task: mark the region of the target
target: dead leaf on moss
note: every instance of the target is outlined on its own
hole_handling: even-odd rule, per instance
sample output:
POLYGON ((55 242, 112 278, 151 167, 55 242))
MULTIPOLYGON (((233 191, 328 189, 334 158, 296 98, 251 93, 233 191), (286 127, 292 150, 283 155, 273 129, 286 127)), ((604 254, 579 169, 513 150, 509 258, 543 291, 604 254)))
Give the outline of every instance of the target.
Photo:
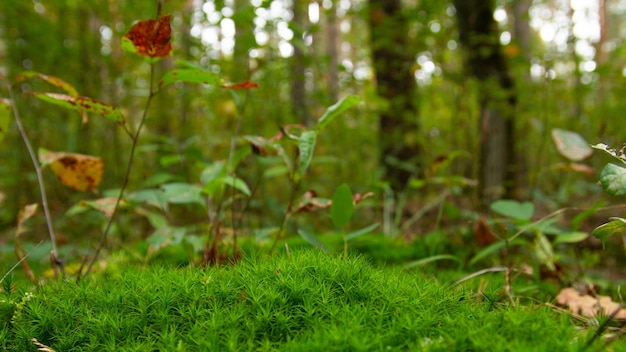
POLYGON ((596 298, 586 294, 582 295, 574 288, 569 287, 561 290, 556 298, 558 305, 567 306, 573 314, 581 315, 587 317, 594 317, 600 314, 606 315, 610 315, 617 312, 613 318, 620 320, 626 320, 626 310, 622 308, 620 304, 612 301, 611 297, 605 296, 599 296, 596 298))

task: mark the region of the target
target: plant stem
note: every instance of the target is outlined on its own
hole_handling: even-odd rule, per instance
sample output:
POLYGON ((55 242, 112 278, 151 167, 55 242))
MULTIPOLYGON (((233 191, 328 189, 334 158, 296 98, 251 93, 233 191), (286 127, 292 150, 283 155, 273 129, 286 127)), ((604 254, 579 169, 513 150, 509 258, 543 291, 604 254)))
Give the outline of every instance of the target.
POLYGON ((106 242, 109 233, 118 211, 126 189, 130 180, 130 176, 134 162, 135 153, 141 131, 144 125, 151 102, 157 91, 153 90, 155 72, 155 67, 154 63, 150 63, 150 79, 149 81, 150 93, 146 101, 146 103, 136 131, 132 136, 132 142, 131 149, 123 180, 123 182, 113 210, 105 229, 101 235, 100 240, 93 257, 90 261, 84 273, 78 275, 77 282, 82 278, 85 278, 89 273, 97 260, 100 253, 106 242))
POLYGON ((292 206, 295 199, 296 194, 299 188, 301 182, 301 178, 297 181, 294 182, 295 172, 295 168, 291 178, 292 183, 292 187, 289 201, 286 208, 282 218, 280 226, 270 248, 269 253, 272 254, 275 248, 277 243, 281 236, 281 234, 285 227, 286 223, 288 217, 291 212, 292 206))
POLYGON ((59 258, 57 248, 57 242, 49 209, 45 187, 42 174, 42 170, 36 155, 24 128, 16 104, 12 86, 4 76, 0 75, 0 77, 4 83, 8 91, 14 117, 19 131, 35 170, 40 191, 41 200, 50 240, 51 242, 51 260, 56 279, 58 279, 60 271, 61 277, 65 276, 64 266, 62 260, 59 258))

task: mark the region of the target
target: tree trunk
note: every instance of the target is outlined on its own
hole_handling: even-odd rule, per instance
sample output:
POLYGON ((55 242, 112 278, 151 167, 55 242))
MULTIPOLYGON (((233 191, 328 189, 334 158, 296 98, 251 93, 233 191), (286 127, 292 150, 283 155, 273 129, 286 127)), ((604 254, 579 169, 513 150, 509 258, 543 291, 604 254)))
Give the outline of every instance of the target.
POLYGON ((305 31, 308 6, 308 3, 304 1, 294 1, 292 9, 293 13, 292 25, 294 32, 294 36, 292 42, 294 49, 290 67, 291 73, 291 99, 292 113, 296 119, 305 125, 312 125, 314 121, 309 111, 306 96, 306 78, 305 74, 306 66, 304 48, 303 35, 305 31))
POLYGON ((515 189, 515 175, 516 169, 513 132, 514 128, 514 113, 516 104, 513 83, 506 60, 501 50, 497 25, 493 18, 494 4, 493 0, 453 0, 456 9, 461 43, 465 50, 469 73, 480 82, 480 140, 481 144, 479 160, 480 164, 478 194, 481 205, 486 208, 493 201, 503 197, 512 197, 515 189))
POLYGON ((386 105, 379 114, 379 122, 380 162, 384 168, 384 179, 389 182, 393 191, 398 192, 403 190, 410 176, 417 174, 419 170, 419 156, 420 152, 417 95, 417 90, 412 68, 414 57, 410 50, 408 40, 408 20, 402 13, 401 0, 369 0, 369 23, 371 34, 372 61, 375 71, 378 95, 385 100, 386 105))
POLYGON ((327 73, 328 75, 328 94, 331 104, 336 102, 339 98, 339 81, 338 77, 339 55, 338 49, 339 37, 338 33, 337 4, 333 4, 331 8, 327 10, 327 39, 328 69, 327 73))

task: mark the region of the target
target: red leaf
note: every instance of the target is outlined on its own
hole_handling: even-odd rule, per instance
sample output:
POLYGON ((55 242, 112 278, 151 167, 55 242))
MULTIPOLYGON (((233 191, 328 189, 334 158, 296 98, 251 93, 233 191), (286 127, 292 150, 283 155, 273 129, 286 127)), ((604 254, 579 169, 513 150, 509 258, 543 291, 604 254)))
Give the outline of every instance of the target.
POLYGON ((141 21, 133 25, 129 31, 124 37, 132 42, 136 53, 143 56, 147 56, 152 58, 159 57, 166 57, 170 55, 172 48, 170 41, 171 37, 171 30, 170 21, 171 15, 167 15, 155 20, 147 20, 141 21))
POLYGON ((257 83, 247 80, 246 81, 238 83, 224 84, 223 86, 224 88, 233 89, 246 89, 259 88, 259 86, 257 83))

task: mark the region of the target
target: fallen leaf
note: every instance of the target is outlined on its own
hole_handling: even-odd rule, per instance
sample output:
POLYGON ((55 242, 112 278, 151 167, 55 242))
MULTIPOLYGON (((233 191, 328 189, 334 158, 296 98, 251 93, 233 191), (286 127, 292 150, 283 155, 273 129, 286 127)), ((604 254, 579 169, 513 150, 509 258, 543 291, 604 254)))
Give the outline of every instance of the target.
POLYGON ((124 42, 129 41, 137 54, 153 58, 167 57, 171 54, 172 48, 170 40, 171 38, 171 30, 170 21, 171 15, 167 15, 155 20, 147 20, 141 21, 135 24, 130 28, 129 32, 124 35, 123 46, 127 48, 124 42))
POLYGON ((66 186, 79 191, 91 191, 96 189, 102 180, 103 168, 103 163, 101 158, 88 155, 72 153, 59 152, 55 152, 40 148, 39 153, 39 157, 42 167, 48 165, 53 172, 60 180, 66 186))
POLYGON ((586 294, 582 295, 575 288, 569 287, 561 290, 556 298, 558 305, 567 306, 573 314, 581 315, 587 317, 594 317, 600 314, 607 315, 611 315, 615 313, 614 318, 620 320, 626 320, 626 310, 622 308, 620 304, 612 301, 611 297, 605 296, 598 296, 598 299, 586 294))

